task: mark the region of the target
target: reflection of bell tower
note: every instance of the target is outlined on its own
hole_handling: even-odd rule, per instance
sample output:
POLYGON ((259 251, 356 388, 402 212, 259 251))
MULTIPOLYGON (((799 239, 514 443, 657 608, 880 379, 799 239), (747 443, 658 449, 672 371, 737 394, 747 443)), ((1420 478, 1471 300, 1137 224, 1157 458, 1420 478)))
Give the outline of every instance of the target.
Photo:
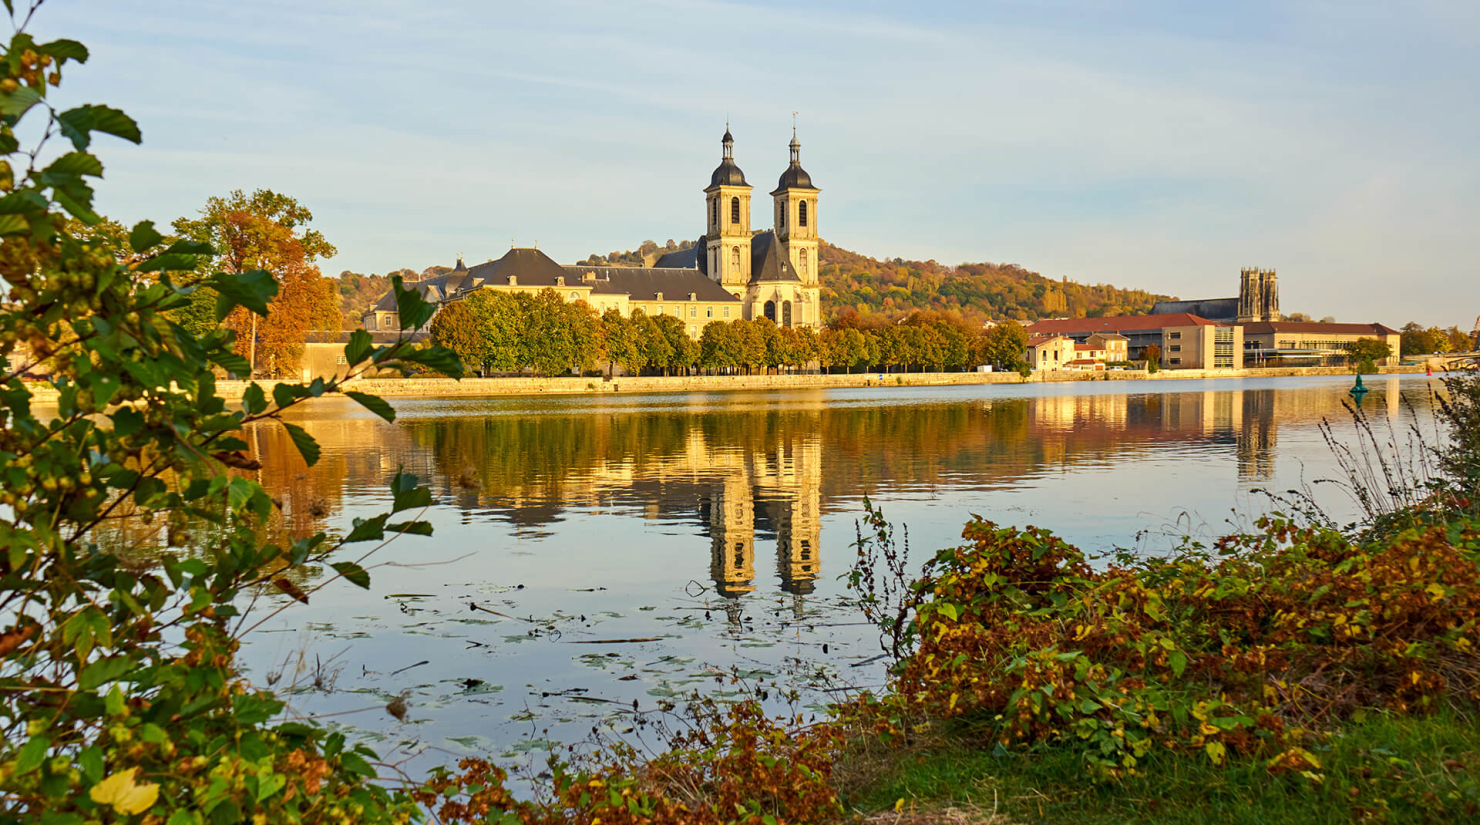
POLYGON ((780 508, 777 528, 778 548, 778 571, 784 591, 799 594, 811 593, 815 588, 814 582, 820 571, 820 440, 815 437, 794 445, 788 473, 782 477, 784 500, 780 508))
POLYGON ((752 490, 748 474, 741 470, 728 475, 714 489, 710 516, 712 541, 711 560, 711 576, 720 595, 731 597, 754 591, 754 537, 755 517, 752 490))
POLYGON ((1274 390, 1248 390, 1242 392, 1241 421, 1237 433, 1236 450, 1240 480, 1268 480, 1273 476, 1275 461, 1276 432, 1274 417, 1274 390))

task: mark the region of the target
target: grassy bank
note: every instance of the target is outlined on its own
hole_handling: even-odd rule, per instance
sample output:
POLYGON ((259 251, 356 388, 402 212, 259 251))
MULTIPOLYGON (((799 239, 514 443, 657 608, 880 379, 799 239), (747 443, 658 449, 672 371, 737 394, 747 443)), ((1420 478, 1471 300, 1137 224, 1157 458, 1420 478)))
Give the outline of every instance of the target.
POLYGON ((1299 775, 1272 776, 1264 759, 1236 759, 1221 767, 1206 761, 1162 756, 1149 760, 1144 774, 1109 785, 1085 781, 1080 757, 1061 748, 1046 747, 1011 754, 979 749, 967 740, 950 738, 914 752, 892 753, 880 760, 858 752, 843 763, 844 770, 869 775, 844 801, 854 812, 888 821, 896 810, 913 821, 951 821, 946 811, 957 810, 956 821, 972 823, 1042 822, 1081 825, 1271 825, 1275 823, 1332 824, 1370 820, 1409 823, 1447 823, 1465 821, 1465 802, 1480 802, 1480 719, 1473 713, 1448 711, 1421 718, 1375 713, 1332 731, 1315 751, 1325 777, 1318 783, 1299 775))

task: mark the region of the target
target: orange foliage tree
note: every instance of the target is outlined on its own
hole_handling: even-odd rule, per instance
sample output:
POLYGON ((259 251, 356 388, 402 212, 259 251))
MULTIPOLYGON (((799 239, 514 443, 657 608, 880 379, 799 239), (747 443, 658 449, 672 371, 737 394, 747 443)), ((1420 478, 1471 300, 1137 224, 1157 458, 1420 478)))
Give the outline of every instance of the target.
MULTIPOLYGON (((212 197, 200 211, 200 218, 178 218, 172 225, 180 237, 211 244, 218 254, 205 265, 210 270, 234 275, 262 269, 272 273, 281 287, 264 320, 240 306, 227 315, 221 325, 235 332, 237 352, 247 357, 255 370, 281 376, 295 371, 303 352, 305 333, 311 330, 339 330, 341 321, 334 282, 322 276, 314 260, 335 255, 336 249, 316 230, 307 228, 313 214, 291 197, 260 188, 249 195, 237 189, 224 198, 212 197)), ((195 303, 218 300, 216 294, 204 289, 195 303)))

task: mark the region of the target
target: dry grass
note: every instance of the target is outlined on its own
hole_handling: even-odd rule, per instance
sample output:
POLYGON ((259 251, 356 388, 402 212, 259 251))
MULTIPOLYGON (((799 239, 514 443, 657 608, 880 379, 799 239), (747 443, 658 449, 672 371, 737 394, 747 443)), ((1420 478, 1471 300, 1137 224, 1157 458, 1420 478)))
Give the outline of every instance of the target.
POLYGON ((866 825, 1015 825, 1014 821, 999 814, 994 810, 974 806, 958 807, 939 807, 917 808, 907 804, 902 810, 881 812, 869 816, 860 821, 866 825))

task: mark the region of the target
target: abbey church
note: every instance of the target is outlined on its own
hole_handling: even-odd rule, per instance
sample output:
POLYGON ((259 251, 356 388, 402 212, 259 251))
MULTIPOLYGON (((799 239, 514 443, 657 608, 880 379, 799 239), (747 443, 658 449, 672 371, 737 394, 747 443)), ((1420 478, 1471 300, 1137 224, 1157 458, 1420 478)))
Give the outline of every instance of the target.
MULTIPOLYGON (((799 162, 800 145, 793 129, 789 163, 772 192, 773 228, 758 232, 751 229, 752 189, 734 158, 734 140, 727 128, 722 140, 722 157, 704 190, 706 231, 693 247, 664 255, 648 267, 561 265, 535 248, 512 248, 501 258, 469 267, 460 258, 452 272, 409 284, 438 306, 481 289, 527 292, 554 290, 568 301, 585 301, 599 313, 614 309, 627 317, 639 308, 649 315, 674 315, 683 320, 691 337, 698 338, 707 322, 767 318, 782 327, 817 327, 821 324, 817 219, 818 189, 799 162)), ((361 318, 365 330, 394 331, 400 329, 394 294, 387 294, 361 318)))

